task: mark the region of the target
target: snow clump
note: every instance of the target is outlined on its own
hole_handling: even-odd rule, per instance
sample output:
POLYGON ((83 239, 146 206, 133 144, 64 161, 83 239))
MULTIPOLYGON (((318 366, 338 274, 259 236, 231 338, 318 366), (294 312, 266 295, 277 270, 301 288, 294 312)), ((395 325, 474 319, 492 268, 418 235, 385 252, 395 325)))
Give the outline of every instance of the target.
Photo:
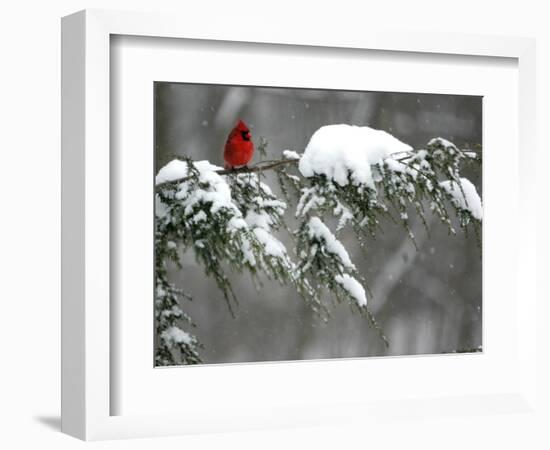
POLYGON ((402 142, 387 132, 364 126, 363 127, 344 124, 322 126, 312 136, 299 163, 299 170, 304 177, 311 177, 315 175, 324 175, 338 184, 345 187, 350 181, 356 185, 364 184, 374 189, 374 183, 371 165, 379 163, 393 154, 411 152, 412 147, 402 142))
POLYGON ((483 212, 482 203, 474 185, 466 178, 460 178, 460 184, 451 180, 440 182, 440 186, 451 196, 454 203, 457 207, 470 212, 474 218, 481 221, 483 216, 483 212))
POLYGON ((361 308, 367 306, 367 298, 365 290, 361 284, 354 278, 347 274, 337 275, 334 280, 340 285, 341 285, 343 289, 347 291, 352 298, 354 298, 357 303, 361 308))

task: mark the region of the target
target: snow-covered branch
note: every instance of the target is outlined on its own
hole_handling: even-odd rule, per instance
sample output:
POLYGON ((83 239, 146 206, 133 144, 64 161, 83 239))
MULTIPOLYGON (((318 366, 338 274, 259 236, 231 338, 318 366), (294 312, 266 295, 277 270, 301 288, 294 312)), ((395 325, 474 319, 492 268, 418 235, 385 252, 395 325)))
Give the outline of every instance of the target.
POLYGON ((451 219, 452 210, 463 230, 472 225, 478 237, 482 218, 482 204, 473 184, 460 174, 462 164, 477 160, 476 153, 464 151, 442 138, 432 139, 424 148, 416 150, 384 131, 346 125, 333 125, 320 128, 311 138, 302 155, 286 149, 279 160, 263 161, 251 167, 227 170, 205 161, 173 160, 161 169, 156 176, 156 208, 157 334, 159 338, 156 363, 163 365, 199 363, 199 340, 188 331, 193 321, 183 313, 181 301, 189 297, 167 281, 165 264, 171 260, 177 264, 182 253, 192 250, 197 261, 217 284, 232 315, 236 313, 238 303, 227 272, 249 272, 260 287, 262 276, 292 286, 316 312, 327 319, 330 311, 323 298, 331 297, 337 301, 348 301, 352 308, 364 314, 385 339, 369 307, 369 292, 367 286, 337 234, 347 226, 354 232, 361 247, 368 237, 375 237, 382 225, 382 217, 389 216, 394 222, 401 223, 414 242, 414 236, 409 226, 409 214, 417 214, 427 227, 426 214, 431 213, 455 233, 451 219), (293 203, 298 226, 291 234, 293 248, 286 248, 278 233, 289 228, 285 221, 285 213, 293 203), (274 169, 285 200, 279 199, 262 179, 262 172, 274 169), (334 231, 328 225, 331 217, 337 219, 334 231))
MULTIPOLYGON (((275 169, 283 165, 296 164, 299 162, 299 158, 291 158, 289 159, 285 159, 262 161, 250 167, 246 166, 230 169, 218 169, 214 172, 219 175, 231 175, 261 172, 275 169)), ((156 187, 157 191, 161 189, 168 184, 172 184, 181 183, 189 180, 189 177, 185 176, 180 178, 171 179, 168 177, 159 182, 157 177, 156 187)))

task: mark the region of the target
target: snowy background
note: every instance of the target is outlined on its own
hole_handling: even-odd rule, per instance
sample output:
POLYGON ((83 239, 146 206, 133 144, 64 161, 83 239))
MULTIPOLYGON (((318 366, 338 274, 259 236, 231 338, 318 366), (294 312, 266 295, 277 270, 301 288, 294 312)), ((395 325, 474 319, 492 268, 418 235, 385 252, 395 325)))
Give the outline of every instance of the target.
MULTIPOLYGON (((352 233, 342 235, 341 239, 360 272, 365 276, 374 295, 369 304, 390 341, 387 349, 364 318, 352 313, 345 303, 334 307, 332 319, 326 324, 320 321, 291 288, 268 282, 258 294, 248 276, 233 275, 232 281, 240 301, 235 320, 231 318, 220 291, 195 262, 191 252, 182 258, 183 270, 171 269, 171 281, 184 288, 196 299, 183 308, 196 320, 197 328, 193 331, 204 345, 200 355, 206 363, 213 363, 436 353, 468 350, 481 346, 482 288, 481 254, 473 235, 448 237, 447 228, 433 220, 430 238, 418 221, 414 229, 419 249, 415 249, 403 228, 389 221, 383 224, 384 233, 369 242, 366 256, 359 251, 352 233)), ((432 138, 441 136, 461 147, 482 144, 482 102, 480 97, 466 96, 263 88, 167 83, 155 83, 155 150, 157 170, 174 158, 188 156, 195 160, 207 159, 214 164, 223 165, 222 150, 228 133, 239 118, 249 123, 254 141, 263 135, 268 141, 268 159, 279 159, 284 149, 303 151, 313 133, 323 125, 341 123, 369 126, 387 131, 414 148, 421 148, 432 138)), ((466 170, 462 174, 472 181, 481 195, 481 170, 466 170)), ((292 224, 292 207, 286 217, 292 224)), ((270 184, 276 192, 276 181, 272 178, 270 184)), ((287 239, 284 232, 278 236, 286 243, 287 239)))

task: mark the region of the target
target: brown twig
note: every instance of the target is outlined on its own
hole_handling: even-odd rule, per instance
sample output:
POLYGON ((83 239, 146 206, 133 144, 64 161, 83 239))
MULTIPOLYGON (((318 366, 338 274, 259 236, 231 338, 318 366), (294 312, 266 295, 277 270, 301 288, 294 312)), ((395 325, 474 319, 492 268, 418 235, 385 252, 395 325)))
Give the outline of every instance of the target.
MULTIPOLYGON (((291 164, 299 162, 299 159, 285 159, 281 160, 269 160, 263 161, 251 167, 246 166, 238 168, 232 169, 223 169, 215 171, 218 175, 223 175, 245 173, 253 173, 273 169, 282 165, 291 164)), ((164 182, 156 184, 156 190, 170 184, 175 184, 183 182, 193 178, 189 176, 182 178, 178 179, 164 182)))
MULTIPOLYGON (((280 160, 270 160, 262 161, 251 167, 246 166, 233 169, 223 169, 215 171, 218 175, 223 175, 245 173, 253 173, 273 169, 282 165, 299 163, 299 159, 284 159, 280 160)), ((185 182, 193 177, 188 176, 174 180, 160 183, 156 185, 156 189, 159 189, 167 185, 185 182)), ((404 164, 413 169, 416 169, 403 162, 404 161, 411 158, 413 152, 407 152, 399 152, 393 153, 388 156, 394 156, 403 153, 411 153, 411 155, 399 158, 395 158, 395 160, 404 164)))

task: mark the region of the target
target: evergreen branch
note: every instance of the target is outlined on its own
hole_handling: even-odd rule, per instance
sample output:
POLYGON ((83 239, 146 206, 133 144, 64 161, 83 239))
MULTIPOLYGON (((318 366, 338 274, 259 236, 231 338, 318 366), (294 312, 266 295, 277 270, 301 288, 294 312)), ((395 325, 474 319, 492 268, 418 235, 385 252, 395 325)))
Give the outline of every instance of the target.
POLYGON ((291 283, 302 298, 326 321, 330 315, 323 293, 328 292, 334 302, 349 301, 353 311, 357 307, 388 348, 389 342, 375 316, 380 307, 380 302, 372 310, 366 308, 367 297, 386 299, 374 288, 372 292, 358 272, 347 251, 338 238, 339 232, 349 223, 362 249, 367 237, 384 231, 379 218, 388 215, 396 223, 401 222, 415 246, 420 248, 409 224, 409 213, 413 207, 427 229, 426 211, 430 211, 454 232, 448 206, 453 208, 461 228, 465 230, 471 223, 480 242, 481 215, 469 200, 482 204, 476 193, 467 197, 460 173, 460 164, 469 159, 480 163, 481 158, 466 153, 444 139, 437 138, 430 141, 425 149, 393 153, 372 166, 372 183, 358 183, 353 178, 353 168, 349 168, 347 183, 341 185, 332 177, 321 173, 306 177, 289 173, 301 159, 294 153, 280 159, 264 160, 266 141, 257 147, 261 160, 251 167, 211 170, 212 165, 196 165, 189 157, 179 162, 182 178, 157 184, 156 233, 156 316, 157 334, 160 338, 156 353, 157 364, 164 365, 201 363, 199 349, 203 347, 198 338, 183 329, 195 325, 180 307, 180 300, 191 298, 168 281, 165 263, 171 260, 179 265, 180 253, 193 248, 197 262, 202 265, 206 275, 213 278, 222 292, 231 316, 235 317, 233 306, 239 304, 225 271, 247 272, 257 281, 260 274, 283 285, 291 283), (288 229, 284 215, 291 198, 287 186, 298 198, 295 214, 300 226, 291 235, 298 261, 294 262, 274 233, 281 229, 288 229), (286 202, 281 201, 262 180, 263 171, 275 169, 286 202), (334 232, 322 222, 327 215, 339 220, 334 232), (394 218, 389 209, 394 209, 399 216, 394 218))
MULTIPOLYGON (((263 172, 263 171, 275 169, 288 164, 297 164, 301 159, 292 158, 290 159, 268 160, 264 160, 251 167, 245 166, 239 168, 227 169, 221 169, 214 172, 220 175, 263 172)), ((193 177, 188 176, 177 179, 156 184, 156 191, 167 185, 181 183, 187 181, 193 177)), ((406 161, 410 159, 412 152, 396 152, 387 157, 405 153, 408 155, 406 156, 394 159, 406 165, 406 161)), ((412 170, 419 170, 411 166, 412 170)), ((467 150, 471 152, 475 152, 475 150, 467 150)))
MULTIPOLYGON (((262 172, 266 170, 274 169, 287 164, 294 164, 299 162, 299 159, 282 159, 280 160, 270 160, 262 161, 251 167, 246 166, 238 168, 230 169, 222 169, 214 172, 220 175, 262 172)), ((157 190, 167 185, 181 183, 189 180, 193 177, 188 176, 183 178, 182 178, 157 184, 156 187, 157 190)))

